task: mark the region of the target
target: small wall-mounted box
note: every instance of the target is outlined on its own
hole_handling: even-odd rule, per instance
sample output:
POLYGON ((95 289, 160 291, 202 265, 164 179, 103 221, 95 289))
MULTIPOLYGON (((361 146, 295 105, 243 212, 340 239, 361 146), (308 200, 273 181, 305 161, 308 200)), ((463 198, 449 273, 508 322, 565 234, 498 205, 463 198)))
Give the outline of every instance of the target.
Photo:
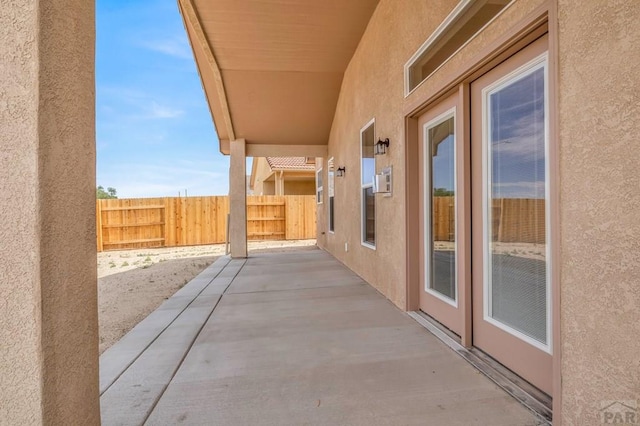
POLYGON ((382 193, 386 197, 392 196, 392 166, 388 166, 382 170, 380 174, 375 174, 374 185, 374 193, 382 193))

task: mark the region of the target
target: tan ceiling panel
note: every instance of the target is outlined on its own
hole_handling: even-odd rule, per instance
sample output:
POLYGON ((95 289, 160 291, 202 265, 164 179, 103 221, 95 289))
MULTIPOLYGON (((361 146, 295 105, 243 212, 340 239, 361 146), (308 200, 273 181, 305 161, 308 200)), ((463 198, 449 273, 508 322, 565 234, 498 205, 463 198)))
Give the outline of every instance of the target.
POLYGON ((229 139, 229 133, 224 121, 224 112, 215 82, 214 74, 214 70, 209 62, 205 53, 206 48, 197 37, 194 27, 194 22, 186 16, 181 1, 178 5, 183 18, 183 22, 188 35, 201 81, 213 120, 214 124, 219 140, 229 139))
POLYGON ((210 66, 208 66, 205 56, 200 46, 196 45, 193 49, 200 77, 214 122, 215 129, 219 139, 230 139, 223 119, 224 115, 220 100, 217 94, 213 72, 210 66))
POLYGON ((222 71, 236 136, 254 144, 303 145, 323 145, 327 143, 342 79, 344 73, 307 73, 251 71, 222 71))
POLYGON ((225 142, 232 138, 244 138, 249 144, 287 146, 326 145, 333 120, 344 72, 356 49, 378 2, 372 0, 178 0, 206 94, 219 138, 221 150, 226 153, 225 142))
POLYGON ((326 72, 344 71, 379 0, 195 0, 194 4, 198 10, 202 25, 206 32, 221 69, 326 72))

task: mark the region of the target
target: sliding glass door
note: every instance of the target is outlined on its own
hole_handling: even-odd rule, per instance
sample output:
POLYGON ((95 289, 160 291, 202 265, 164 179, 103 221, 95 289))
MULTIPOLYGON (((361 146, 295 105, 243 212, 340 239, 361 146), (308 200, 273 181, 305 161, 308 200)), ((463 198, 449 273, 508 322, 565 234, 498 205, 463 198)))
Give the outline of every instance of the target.
POLYGON ((458 96, 454 96, 442 102, 420 118, 420 156, 422 160, 421 171, 421 184, 422 238, 423 280, 420 299, 420 308, 428 313, 456 333, 460 334, 462 316, 458 304, 458 233, 457 174, 462 171, 457 166, 457 146, 459 142, 456 136, 458 96))
POLYGON ((551 292, 549 244, 549 171, 548 92, 546 36, 472 83, 471 87, 473 200, 473 343, 544 391, 551 394, 551 292))

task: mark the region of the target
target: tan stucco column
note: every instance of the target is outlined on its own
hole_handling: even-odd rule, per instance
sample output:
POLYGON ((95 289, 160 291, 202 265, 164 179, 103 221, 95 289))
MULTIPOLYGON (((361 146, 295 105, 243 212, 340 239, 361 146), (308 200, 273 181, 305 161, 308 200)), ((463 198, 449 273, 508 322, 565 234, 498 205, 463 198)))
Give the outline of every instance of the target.
POLYGON ((633 0, 611 2, 560 0, 558 4, 559 26, 559 124, 561 239, 561 258, 559 264, 561 276, 562 406, 562 425, 589 425, 627 421, 628 425, 640 421, 640 343, 640 260, 640 189, 639 149, 640 115, 638 65, 640 61, 640 2, 633 0))
POLYGON ((244 139, 238 139, 230 142, 230 172, 229 183, 230 205, 230 245, 231 257, 236 258, 247 258, 247 234, 246 193, 246 144, 244 139))
POLYGON ((94 3, 83 0, 0 0, 0 141, 0 424, 98 425, 99 421, 95 214, 94 23, 94 3))

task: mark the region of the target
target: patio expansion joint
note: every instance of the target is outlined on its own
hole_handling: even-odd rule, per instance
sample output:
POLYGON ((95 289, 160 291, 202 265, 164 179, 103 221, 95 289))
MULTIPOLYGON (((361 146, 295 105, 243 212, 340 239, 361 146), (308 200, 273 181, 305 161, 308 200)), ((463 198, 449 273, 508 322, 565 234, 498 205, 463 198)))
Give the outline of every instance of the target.
MULTIPOLYGON (((253 291, 249 291, 228 293, 227 295, 243 295, 263 293, 291 292, 304 291, 341 287, 356 286, 363 286, 367 284, 359 282, 357 283, 351 283, 337 286, 335 285, 322 286, 312 287, 294 288, 274 289, 253 291)), ((343 295, 339 297, 344 297, 343 295)))
POLYGON ((194 295, 192 300, 180 310, 178 314, 164 327, 163 327, 153 339, 149 341, 147 345, 136 355, 132 358, 122 370, 112 380, 100 393, 100 397, 107 392, 140 357, 145 351, 151 347, 164 332, 175 323, 175 322, 193 303, 218 277, 225 269, 231 261, 230 258, 225 264, 198 293, 194 295))
MULTIPOLYGON (((150 408, 146 414, 142 425, 146 424, 149 418, 166 391, 166 390, 183 364, 185 359, 191 350, 206 324, 208 323, 215 310, 220 303, 223 297, 235 279, 242 270, 246 264, 246 259, 244 259, 242 263, 222 292, 220 296, 192 339, 183 355, 176 366, 169 379, 164 385, 150 408)), ((204 287, 192 301, 190 304, 198 298, 215 279, 221 273, 222 273, 231 262, 231 260, 225 264, 225 265, 211 282, 204 287)))
MULTIPOLYGON (((254 262, 236 260, 229 264, 219 276, 180 317, 133 365, 102 399, 103 425, 226 424, 344 424, 346 419, 355 424, 386 423, 389 418, 397 418, 396 424, 422 424, 433 416, 433 424, 477 423, 480 414, 488 419, 484 424, 539 424, 528 411, 491 382, 466 366, 465 362, 443 348, 431 348, 424 339, 438 346, 439 342, 421 332, 418 325, 368 284, 324 288, 316 293, 291 292, 291 297, 267 291, 233 300, 234 291, 269 282, 281 290, 281 276, 277 267, 258 275, 250 269, 254 262), (444 373, 434 375, 422 367, 431 363, 444 373), (410 349, 406 356, 392 348, 405 345, 410 349), (342 298, 337 302, 321 300, 328 296, 342 298), (264 301, 274 304, 263 308, 256 304, 264 301), (282 352, 297 347, 284 358, 282 352), (255 329, 256 318, 263 328, 255 329), (370 385, 362 389, 363 381, 370 385), (269 340, 265 351, 265 337, 269 340)), ((216 272, 212 270, 182 301, 181 308, 216 272)), ((354 274, 345 271, 337 278, 349 285, 354 274)), ((296 275, 296 285, 305 285, 305 273, 296 275)), ((324 277, 317 277, 319 285, 324 286, 324 277)), ((332 270, 327 267, 327 276, 334 277, 332 270)))

